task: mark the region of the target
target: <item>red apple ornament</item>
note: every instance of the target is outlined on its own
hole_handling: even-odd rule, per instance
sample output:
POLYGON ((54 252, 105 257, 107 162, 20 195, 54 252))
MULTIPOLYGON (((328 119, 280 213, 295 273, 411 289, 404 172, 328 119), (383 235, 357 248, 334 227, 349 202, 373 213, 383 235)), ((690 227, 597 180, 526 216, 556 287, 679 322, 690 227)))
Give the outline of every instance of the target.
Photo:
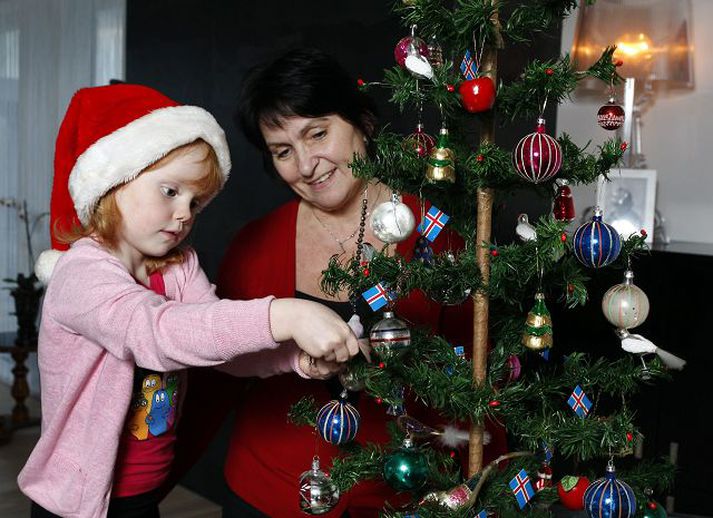
POLYGON ((496 91, 494 83, 490 77, 483 76, 461 82, 459 89, 459 93, 461 97, 461 103, 468 112, 475 113, 486 111, 491 109, 495 103, 496 91))
POLYGON ((564 507, 570 510, 580 510, 584 509, 584 493, 590 483, 588 477, 566 476, 557 483, 557 490, 560 501, 564 507))

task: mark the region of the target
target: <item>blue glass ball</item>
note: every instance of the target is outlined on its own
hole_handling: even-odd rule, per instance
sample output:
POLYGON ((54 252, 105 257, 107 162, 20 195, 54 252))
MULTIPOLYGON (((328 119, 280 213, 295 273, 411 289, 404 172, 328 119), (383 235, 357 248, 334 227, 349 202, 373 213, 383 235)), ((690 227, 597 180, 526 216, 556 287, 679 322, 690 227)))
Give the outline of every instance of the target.
POLYGON ((580 226, 576 231, 573 238, 573 249, 575 257, 584 265, 591 268, 600 268, 606 266, 616 260, 621 250, 621 240, 619 235, 615 228, 603 222, 602 217, 600 212, 596 212, 591 221, 580 226))
POLYGON ((324 440, 332 444, 337 445, 351 441, 355 437, 359 427, 360 415, 356 408, 345 400, 340 398, 339 400, 333 400, 326 404, 319 410, 316 420, 318 433, 324 440))
POLYGON ((584 494, 584 500, 585 508, 590 518, 632 518, 635 514, 637 509, 635 496, 631 487, 623 481, 617 480, 613 466, 609 466, 605 477, 597 480, 588 487, 584 494))

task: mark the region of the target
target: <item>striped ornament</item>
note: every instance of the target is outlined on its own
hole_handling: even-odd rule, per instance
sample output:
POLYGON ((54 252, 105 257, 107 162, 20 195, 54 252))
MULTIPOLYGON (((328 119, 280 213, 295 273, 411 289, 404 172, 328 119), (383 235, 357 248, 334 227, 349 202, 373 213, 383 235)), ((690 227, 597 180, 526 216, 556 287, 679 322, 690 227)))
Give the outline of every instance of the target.
POLYGON ((573 249, 575 257, 584 265, 591 268, 600 268, 606 266, 616 260, 621 250, 621 242, 619 234, 612 226, 607 224, 602 221, 602 213, 600 209, 596 208, 591 221, 580 226, 576 231, 573 238, 573 249))
POLYGON ((525 179, 536 184, 547 180, 557 174, 562 164, 562 150, 556 139, 545 133, 545 120, 541 118, 538 121, 536 131, 525 136, 517 144, 513 153, 513 163, 519 175, 525 179))
POLYGON ((599 479, 592 483, 586 490, 584 494, 584 507, 590 518, 632 518, 635 514, 637 509, 635 496, 633 490, 629 485, 622 481, 617 480, 613 463, 611 461, 607 467, 607 472, 604 478, 599 479))
POLYGON ((351 441, 355 437, 359 427, 360 415, 356 408, 349 403, 345 399, 341 398, 338 400, 333 400, 323 406, 319 411, 316 419, 318 432, 323 439, 331 444, 338 445, 351 441))
POLYGON ((602 301, 602 310, 607 320, 618 329, 630 329, 638 326, 646 320, 649 312, 649 301, 647 296, 644 291, 637 286, 633 284, 633 273, 629 269, 625 273, 625 281, 610 288, 604 295, 602 301))

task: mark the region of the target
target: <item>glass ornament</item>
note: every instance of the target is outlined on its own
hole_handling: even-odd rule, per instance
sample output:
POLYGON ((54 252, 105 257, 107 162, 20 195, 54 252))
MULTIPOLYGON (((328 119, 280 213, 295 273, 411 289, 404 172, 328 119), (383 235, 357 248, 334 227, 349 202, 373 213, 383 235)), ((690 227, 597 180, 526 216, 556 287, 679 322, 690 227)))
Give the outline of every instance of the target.
POLYGON ((553 205, 553 216, 557 221, 566 222, 572 222, 576 217, 576 213, 571 189, 568 180, 564 179, 557 179, 556 183, 558 186, 553 205))
POLYGON ((551 348, 553 343, 552 338, 552 323, 550 314, 545 304, 545 298, 543 293, 539 292, 535 296, 535 304, 528 314, 526 320, 521 342, 526 347, 531 350, 540 351, 547 348, 551 348))
POLYGON ((383 313, 383 318, 373 326, 370 332, 370 345, 375 354, 382 360, 387 361, 402 354, 411 344, 411 334, 409 329, 405 322, 396 317, 392 311, 387 311, 383 313))
POLYGON ((603 129, 612 131, 621 127, 625 120, 625 111, 616 101, 614 97, 610 97, 607 104, 603 105, 598 111, 597 116, 597 122, 603 129))
POLYGON ((383 469, 383 477, 390 486, 398 491, 411 491, 419 489, 424 486, 428 478, 428 463, 426 457, 418 448, 414 447, 410 438, 406 438, 403 442, 402 447, 389 454, 385 461, 383 469))
POLYGON ((616 229, 602 220, 602 212, 600 208, 596 207, 591 221, 580 226, 575 232, 573 239, 573 251, 576 258, 584 265, 591 268, 600 268, 606 266, 616 260, 621 250, 621 239, 616 229))
POLYGON ((353 440, 357 433, 360 422, 360 415, 357 409, 346 400, 347 394, 344 390, 338 400, 333 400, 324 405, 317 413, 316 422, 317 431, 324 440, 332 444, 337 445, 345 443, 353 440))
POLYGON ((590 518, 633 518, 637 509, 635 496, 631 487, 624 482, 617 479, 613 460, 608 463, 605 477, 599 479, 591 483, 584 494, 584 508, 590 518))
POLYGON ((602 310, 607 320, 618 329, 629 329, 634 328, 642 324, 646 319, 648 315, 650 307, 648 298, 644 291, 633 283, 634 274, 631 270, 627 270, 624 275, 624 282, 611 287, 604 295, 602 301, 602 310))
POLYGON ((415 218, 412 211, 407 205, 398 200, 398 196, 394 194, 392 200, 384 202, 376 206, 371 216, 370 223, 375 236, 383 242, 389 244, 397 243, 408 238, 415 228, 415 218))
POLYGON ((426 176, 426 180, 431 183, 446 181, 444 182, 454 183, 456 179, 454 166, 455 156, 449 147, 448 128, 441 128, 436 146, 431 152, 427 162, 426 176))
POLYGON ((536 184, 548 180, 559 172, 562 164, 562 152, 558 141, 545 132, 545 118, 538 118, 536 131, 527 135, 520 140, 513 151, 513 164, 519 175, 526 180, 536 184))
POLYGON ((326 513, 332 510, 337 504, 339 500, 339 491, 329 476, 320 469, 319 458, 315 456, 312 463, 312 468, 301 475, 299 483, 300 491, 299 507, 301 511, 313 515, 318 515, 326 513))

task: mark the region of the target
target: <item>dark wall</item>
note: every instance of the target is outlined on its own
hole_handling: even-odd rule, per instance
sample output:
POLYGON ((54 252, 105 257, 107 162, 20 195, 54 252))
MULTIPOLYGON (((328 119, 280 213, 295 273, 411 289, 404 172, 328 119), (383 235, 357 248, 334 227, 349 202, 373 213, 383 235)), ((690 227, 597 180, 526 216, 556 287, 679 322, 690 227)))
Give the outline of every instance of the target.
MULTIPOLYGON (((323 49, 335 55, 355 77, 378 81, 382 76, 382 69, 393 66, 393 47, 407 32, 389 10, 391 3, 383 0, 289 2, 282 0, 243 2, 232 0, 199 1, 195 0, 127 0, 127 81, 149 85, 184 103, 200 105, 212 112, 226 131, 233 159, 233 173, 225 189, 198 219, 192 238, 208 276, 214 279, 222 255, 232 235, 248 221, 260 216, 290 197, 290 191, 263 172, 260 154, 249 146, 232 121, 241 79, 250 67, 293 47, 311 46, 323 49)), ((189 478, 189 486, 217 501, 225 495, 221 482, 221 467, 228 430, 225 426, 216 444, 189 478)), ((560 43, 558 30, 554 35, 524 49, 501 53, 501 74, 505 79, 516 77, 528 58, 548 59, 558 55, 560 43)), ((520 195, 510 199, 507 207, 501 208, 495 230, 500 242, 512 238, 517 212, 528 212, 532 218, 549 208, 549 200, 520 195)), ((387 93, 376 93, 376 99, 384 122, 405 133, 412 132, 416 121, 413 114, 400 115, 386 102, 387 93)), ((528 121, 497 130, 497 141, 511 147, 520 137, 534 130, 534 121, 528 121)), ((436 135, 438 121, 427 120, 427 130, 436 135)), ((554 113, 550 113, 548 128, 555 133, 554 113)))
MULTIPOLYGON (((250 67, 293 47, 312 46, 331 52, 355 76, 375 81, 381 78, 383 69, 393 65, 393 49, 397 41, 406 34, 384 0, 362 0, 358 2, 338 2, 323 0, 304 2, 290 2, 279 0, 256 2, 177 0, 129 0, 127 7, 127 45, 126 80, 154 87, 181 102, 202 106, 214 114, 226 131, 233 159, 233 173, 225 189, 198 219, 192 238, 209 278, 214 278, 221 257, 231 236, 248 221, 265 213, 291 196, 290 191, 263 172, 260 156, 243 138, 232 119, 242 78, 250 67)), ((508 51, 501 58, 501 73, 505 78, 517 75, 527 58, 556 56, 559 51, 559 33, 523 50, 508 51)), ((518 197, 516 202, 512 202, 495 230, 501 240, 511 237, 516 213, 528 207, 532 220, 533 213, 545 210, 550 201, 518 197)), ((409 133, 415 125, 414 114, 399 115, 387 101, 387 93, 375 92, 383 121, 389 121, 396 129, 409 133)), ((505 145, 512 145, 522 136, 534 129, 534 120, 498 130, 497 139, 505 145)), ((438 134, 437 120, 426 127, 433 135, 438 134)), ((549 119, 549 128, 554 131, 554 114, 549 119)))

